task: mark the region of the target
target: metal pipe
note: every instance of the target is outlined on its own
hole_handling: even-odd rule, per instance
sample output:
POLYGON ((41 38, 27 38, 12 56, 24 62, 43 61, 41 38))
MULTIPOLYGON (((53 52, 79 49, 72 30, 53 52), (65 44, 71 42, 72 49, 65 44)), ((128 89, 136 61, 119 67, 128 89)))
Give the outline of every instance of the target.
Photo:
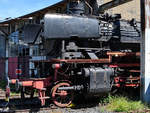
POLYGON ((64 59, 65 47, 65 40, 63 40, 62 43, 62 59, 64 59))
POLYGON ((59 87, 58 90, 81 90, 85 87, 82 85, 78 85, 76 86, 64 87, 59 87))
POLYGON ((74 89, 73 85, 72 87, 59 87, 58 90, 74 90, 74 89))

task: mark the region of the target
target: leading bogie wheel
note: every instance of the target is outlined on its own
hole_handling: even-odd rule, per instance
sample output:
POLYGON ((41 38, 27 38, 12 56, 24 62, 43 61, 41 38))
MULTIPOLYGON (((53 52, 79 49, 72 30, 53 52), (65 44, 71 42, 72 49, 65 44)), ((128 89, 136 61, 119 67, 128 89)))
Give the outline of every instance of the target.
POLYGON ((63 87, 70 87, 70 84, 66 82, 61 82, 57 84, 52 88, 52 97, 54 104, 60 107, 65 107, 69 106, 72 102, 73 98, 73 94, 72 90, 58 90, 58 88, 63 87))

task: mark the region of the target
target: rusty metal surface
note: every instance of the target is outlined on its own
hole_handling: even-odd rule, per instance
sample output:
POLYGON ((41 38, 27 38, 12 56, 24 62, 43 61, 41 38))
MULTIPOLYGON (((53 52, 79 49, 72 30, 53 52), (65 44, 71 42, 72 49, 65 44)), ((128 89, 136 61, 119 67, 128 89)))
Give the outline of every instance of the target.
POLYGON ((123 85, 125 87, 139 87, 140 86, 140 82, 138 81, 140 81, 140 77, 126 77, 118 76, 120 77, 115 77, 114 79, 115 83, 114 86, 119 87, 121 87, 123 85))
MULTIPOLYGON (((23 79, 19 79, 19 83, 20 82, 22 86, 31 86, 38 89, 40 86, 45 87, 49 86, 51 83, 52 78, 50 77, 46 77, 48 78, 35 78, 23 79)), ((16 81, 16 79, 11 79, 10 82, 10 84, 16 84, 17 79, 16 81)))
POLYGON ((107 55, 116 56, 140 56, 140 52, 107 52, 107 55))
POLYGON ((32 62, 36 63, 42 62, 49 63, 55 63, 53 62, 58 63, 110 63, 111 61, 111 57, 103 59, 55 59, 47 60, 35 61, 32 62))
POLYGON ((59 87, 68 87, 71 85, 69 83, 65 82, 61 82, 59 83, 52 88, 52 99, 54 103, 54 104, 60 107, 66 107, 72 103, 73 95, 72 91, 58 90, 59 87), (69 98, 67 101, 67 96, 69 96, 69 98), (58 99, 59 98, 61 99, 58 99))
POLYGON ((129 72, 134 73, 138 73, 139 72, 140 74, 140 70, 129 70, 129 72))
POLYGON ((112 64, 108 66, 113 68, 117 67, 139 67, 140 65, 140 63, 118 63, 116 64, 112 64))
POLYGON ((59 62, 70 63, 110 63, 111 62, 111 58, 108 58, 104 59, 67 59, 69 60, 61 59, 54 59, 51 61, 55 62, 59 62))
MULTIPOLYGON (((38 62, 36 63, 40 62, 55 63, 53 62, 62 63, 111 63, 112 61, 112 56, 118 57, 129 56, 140 56, 140 52, 107 52, 108 58, 96 59, 54 59, 48 60, 34 61, 35 63, 38 62)), ((140 65, 139 63, 138 66, 140 65)))

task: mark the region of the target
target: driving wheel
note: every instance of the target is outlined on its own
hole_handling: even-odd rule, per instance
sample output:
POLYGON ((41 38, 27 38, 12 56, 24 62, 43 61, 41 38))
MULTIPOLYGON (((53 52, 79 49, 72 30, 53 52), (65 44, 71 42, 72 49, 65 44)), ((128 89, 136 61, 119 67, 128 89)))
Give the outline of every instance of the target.
POLYGON ((69 106, 72 102, 73 98, 73 94, 72 90, 60 90, 57 88, 64 87, 70 87, 70 84, 66 82, 62 82, 57 84, 52 88, 52 97, 54 104, 60 107, 65 107, 69 106))

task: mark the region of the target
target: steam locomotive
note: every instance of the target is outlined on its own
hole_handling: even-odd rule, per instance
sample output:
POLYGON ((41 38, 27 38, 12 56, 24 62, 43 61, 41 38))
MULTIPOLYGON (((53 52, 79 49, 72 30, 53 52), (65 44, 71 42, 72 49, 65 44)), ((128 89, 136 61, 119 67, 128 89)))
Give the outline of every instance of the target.
POLYGON ((42 77, 43 73, 45 78, 51 78, 47 80, 51 83, 49 85, 45 85, 45 88, 49 89, 50 87, 51 91, 50 94, 53 101, 57 106, 64 107, 68 106, 72 101, 73 97, 73 93, 80 93, 88 95, 100 95, 105 94, 109 92, 114 88, 127 87, 139 87, 140 76, 140 43, 141 37, 140 28, 140 24, 133 19, 131 21, 121 20, 121 15, 119 14, 112 15, 104 14, 92 14, 93 11, 89 3, 83 0, 75 0, 68 2, 65 14, 52 14, 48 13, 46 14, 42 23, 42 29, 40 33, 42 40, 44 55, 47 56, 47 60, 42 60, 41 63, 34 61, 35 66, 39 71, 42 77), (44 68, 42 67, 44 64, 44 68))

